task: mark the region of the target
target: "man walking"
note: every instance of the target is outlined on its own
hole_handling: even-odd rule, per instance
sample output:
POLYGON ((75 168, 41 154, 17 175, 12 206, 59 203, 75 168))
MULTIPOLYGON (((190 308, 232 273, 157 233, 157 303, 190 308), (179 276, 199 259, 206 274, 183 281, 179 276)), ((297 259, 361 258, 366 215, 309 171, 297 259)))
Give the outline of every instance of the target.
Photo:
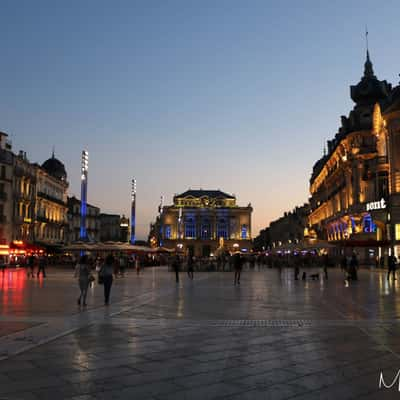
POLYGON ((232 256, 233 258, 233 264, 235 272, 234 283, 235 286, 237 284, 240 285, 240 279, 243 261, 242 257, 240 253, 241 252, 237 252, 232 256))
POLYGON ((188 255, 187 264, 187 272, 189 279, 193 280, 194 276, 194 258, 192 254, 190 254, 188 255))
POLYGON ((173 268, 175 272, 176 278, 176 283, 179 283, 179 275, 180 263, 180 258, 178 254, 177 254, 174 259, 172 265, 173 268))
POLYGON ((396 257, 394 255, 390 255, 388 258, 388 272, 387 279, 388 281, 390 277, 390 273, 392 273, 393 279, 394 280, 396 280, 395 274, 397 261, 396 257))
POLYGON ((40 271, 42 273, 43 278, 46 278, 45 265, 46 267, 46 259, 44 255, 42 255, 39 257, 38 264, 37 278, 39 278, 40 271))
POLYGON ((28 267, 29 268, 27 274, 28 278, 30 277, 34 278, 34 274, 35 258, 34 253, 30 254, 27 261, 28 267))

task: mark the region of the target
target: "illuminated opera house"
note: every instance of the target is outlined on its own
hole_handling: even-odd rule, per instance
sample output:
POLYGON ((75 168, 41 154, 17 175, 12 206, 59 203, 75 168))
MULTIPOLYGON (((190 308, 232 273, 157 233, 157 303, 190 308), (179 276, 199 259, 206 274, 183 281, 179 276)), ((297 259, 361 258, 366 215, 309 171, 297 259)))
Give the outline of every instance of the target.
POLYGON ((157 239, 159 244, 166 247, 180 250, 187 254, 191 253, 197 257, 207 257, 215 253, 218 248, 223 248, 227 251, 241 250, 245 252, 251 250, 251 217, 252 209, 251 205, 243 207, 236 204, 236 197, 218 190, 189 190, 173 197, 173 205, 161 206, 159 215, 153 227, 153 233, 157 239))

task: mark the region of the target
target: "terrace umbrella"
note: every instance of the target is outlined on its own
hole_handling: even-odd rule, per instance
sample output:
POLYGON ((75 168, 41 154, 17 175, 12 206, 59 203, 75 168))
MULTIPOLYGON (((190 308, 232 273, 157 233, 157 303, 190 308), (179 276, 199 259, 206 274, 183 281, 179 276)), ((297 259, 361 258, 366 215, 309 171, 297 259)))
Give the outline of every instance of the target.
POLYGON ((157 247, 155 250, 155 252, 160 253, 174 253, 176 250, 172 248, 172 249, 164 247, 157 247))
POLYGON ((75 242, 67 246, 63 247, 63 250, 66 251, 80 251, 82 250, 89 251, 93 249, 93 245, 90 244, 86 242, 80 241, 76 242, 75 242))

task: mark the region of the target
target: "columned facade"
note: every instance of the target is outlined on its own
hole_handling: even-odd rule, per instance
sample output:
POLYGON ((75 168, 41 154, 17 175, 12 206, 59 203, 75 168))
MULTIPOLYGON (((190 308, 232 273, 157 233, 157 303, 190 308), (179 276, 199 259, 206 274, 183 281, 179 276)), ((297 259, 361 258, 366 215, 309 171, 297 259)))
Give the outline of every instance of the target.
POLYGON ((169 248, 176 248, 185 252, 189 252, 198 257, 206 257, 212 255, 218 248, 223 247, 229 251, 238 250, 247 251, 251 250, 251 216, 252 208, 250 204, 246 207, 237 206, 235 197, 218 190, 189 190, 181 194, 174 196, 173 205, 163 207, 162 212, 157 221, 156 231, 159 237, 159 244, 169 248))

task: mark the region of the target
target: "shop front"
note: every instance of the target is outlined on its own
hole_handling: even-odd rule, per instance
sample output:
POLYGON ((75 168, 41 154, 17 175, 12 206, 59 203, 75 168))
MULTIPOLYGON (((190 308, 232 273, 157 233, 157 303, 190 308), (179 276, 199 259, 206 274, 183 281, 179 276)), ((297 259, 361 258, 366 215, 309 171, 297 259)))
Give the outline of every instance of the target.
POLYGON ((383 198, 379 200, 362 204, 348 211, 354 211, 351 213, 347 213, 328 222, 327 227, 327 232, 328 240, 336 245, 335 255, 349 255, 354 251, 357 255, 361 263, 365 265, 378 266, 387 266, 387 258, 391 250, 390 232, 391 228, 390 221, 389 203, 383 198))

